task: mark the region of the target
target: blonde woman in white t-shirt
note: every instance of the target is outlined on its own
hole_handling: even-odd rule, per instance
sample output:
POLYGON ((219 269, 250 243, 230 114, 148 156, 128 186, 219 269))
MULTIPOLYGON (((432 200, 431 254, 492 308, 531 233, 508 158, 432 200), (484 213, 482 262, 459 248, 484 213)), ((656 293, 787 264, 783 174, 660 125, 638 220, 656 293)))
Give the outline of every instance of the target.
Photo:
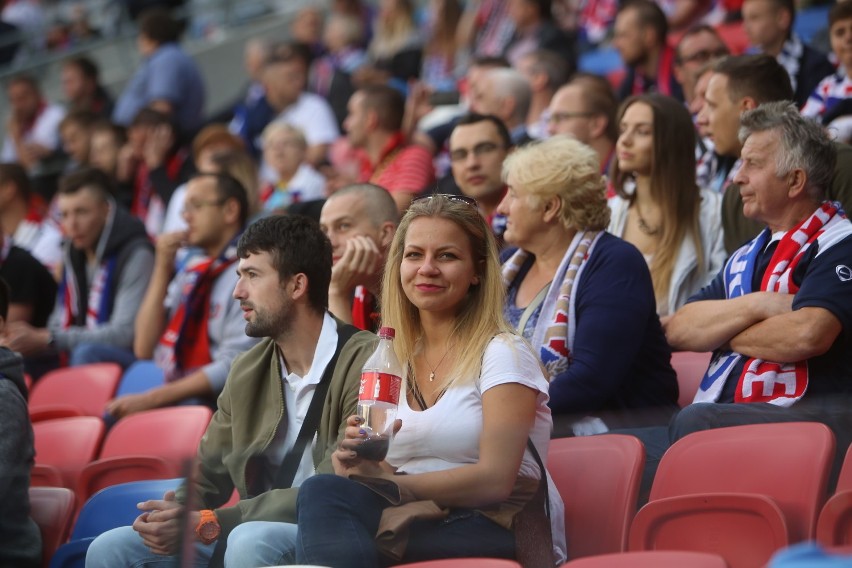
MULTIPOLYGON (((297 563, 341 567, 373 567, 388 563, 459 557, 518 557, 512 526, 517 514, 540 488, 540 470, 527 442, 531 441, 541 459, 545 460, 552 421, 547 404, 547 384, 535 354, 502 318, 503 289, 495 239, 470 197, 433 195, 414 201, 401 221, 388 255, 382 292, 382 324, 396 329, 395 350, 406 371, 399 411, 401 426, 385 460, 379 463, 358 457, 353 450, 365 438, 356 417, 350 418, 345 440, 333 456, 336 475, 313 476, 302 485, 299 493, 297 563), (373 538, 394 518, 406 517, 409 508, 428 513, 380 544, 373 538), (396 484, 404 498, 392 503, 371 488, 381 481, 396 484), (348 479, 353 473, 370 479, 364 483, 348 479)), ((549 493, 554 542, 553 555, 544 561, 551 566, 565 558, 562 503, 551 484, 549 493)), ((545 538, 536 547, 547 552, 545 538)), ((532 514, 544 514, 543 506, 532 514)))

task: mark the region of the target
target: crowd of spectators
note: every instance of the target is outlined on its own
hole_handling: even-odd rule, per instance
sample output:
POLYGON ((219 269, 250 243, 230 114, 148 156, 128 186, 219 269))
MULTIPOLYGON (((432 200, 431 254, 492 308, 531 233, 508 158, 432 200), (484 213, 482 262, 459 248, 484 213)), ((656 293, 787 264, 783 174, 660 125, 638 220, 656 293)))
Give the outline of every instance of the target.
MULTIPOLYGON (((852 368, 847 358, 852 339, 851 229, 843 211, 852 200, 852 1, 833 4, 826 23, 833 53, 823 54, 792 32, 797 8, 791 0, 663 1, 439 0, 419 4, 409 0, 333 0, 327 13, 308 6, 296 17, 289 41, 250 40, 245 47, 245 90, 215 116, 203 115, 206 87, 198 66, 180 45, 182 23, 163 5, 137 14, 140 63, 122 92, 111 93, 100 84, 98 65, 83 55, 61 64, 62 102, 48 100, 32 76, 17 74, 4 86, 9 112, 0 150, 0 275, 10 289, 0 322, 0 356, 18 353, 33 380, 59 366, 111 361, 126 368, 138 360, 153 359, 166 380, 159 389, 110 401, 105 410, 113 418, 186 401, 217 406, 217 396, 231 397, 232 364, 248 351, 266 357, 294 340, 268 331, 272 312, 286 318, 289 304, 269 312, 256 304, 255 275, 242 261, 263 253, 288 283, 281 243, 268 243, 262 231, 290 232, 267 221, 248 250, 240 240, 260 218, 313 217, 330 242, 330 263, 321 294, 339 324, 375 332, 383 320, 383 276, 435 246, 429 237, 410 254, 406 236, 393 236, 399 224, 408 229, 411 208, 441 226, 448 220, 417 201, 440 192, 452 207, 473 207, 492 233, 470 239, 497 247, 501 274, 505 298, 488 333, 513 328, 526 339, 546 372, 555 437, 628 430, 647 442, 651 476, 656 452, 689 431, 738 423, 810 418, 828 423, 847 447, 852 368), (672 350, 713 351, 715 356, 692 406, 678 410, 678 384, 670 361, 672 350), (578 71, 578 57, 610 38, 625 71, 604 76, 578 71), (719 23, 739 25, 751 47, 744 54, 720 32, 719 23)), ((422 332, 406 349, 421 376, 472 359, 452 342, 467 320, 427 340, 436 310, 409 297, 411 324, 422 332)), ((334 324, 312 296, 299 317, 318 328, 334 324)), ((23 26, 26 5, 39 2, 6 1, 3 19, 23 26)), ((481 295, 479 272, 465 283, 481 295)), ((19 399, 17 373, 9 395, 19 399)))

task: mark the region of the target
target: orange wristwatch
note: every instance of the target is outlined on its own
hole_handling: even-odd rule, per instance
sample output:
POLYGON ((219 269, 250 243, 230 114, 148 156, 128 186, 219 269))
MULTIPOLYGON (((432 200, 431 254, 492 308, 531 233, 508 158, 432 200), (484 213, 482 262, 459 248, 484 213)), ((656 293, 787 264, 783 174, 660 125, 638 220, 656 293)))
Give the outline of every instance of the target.
POLYGON ((198 537, 201 542, 208 545, 216 541, 220 534, 221 529, 214 511, 210 510, 201 510, 199 522, 195 529, 198 537))

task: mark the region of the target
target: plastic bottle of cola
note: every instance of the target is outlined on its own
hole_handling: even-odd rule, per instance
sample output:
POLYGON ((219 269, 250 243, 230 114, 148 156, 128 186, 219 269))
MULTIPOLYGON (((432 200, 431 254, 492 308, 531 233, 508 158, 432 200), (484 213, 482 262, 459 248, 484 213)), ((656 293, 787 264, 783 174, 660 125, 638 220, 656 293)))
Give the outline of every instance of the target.
POLYGON ((379 344, 362 369, 359 392, 358 415, 364 419, 362 427, 367 433, 367 438, 355 449, 362 458, 378 461, 385 459, 394 432, 393 428, 396 417, 402 382, 402 368, 394 352, 393 345, 395 330, 389 327, 382 327, 379 331, 379 344))

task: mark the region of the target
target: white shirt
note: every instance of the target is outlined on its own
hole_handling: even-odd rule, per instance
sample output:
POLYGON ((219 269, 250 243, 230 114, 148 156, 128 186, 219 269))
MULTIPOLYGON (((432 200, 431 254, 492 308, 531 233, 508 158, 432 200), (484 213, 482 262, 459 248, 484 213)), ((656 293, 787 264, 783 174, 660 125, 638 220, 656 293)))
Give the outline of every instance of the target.
MULTIPOLYGON (((286 406, 287 426, 285 434, 281 436, 282 431, 280 427, 269 449, 268 456, 271 463, 279 465, 295 443, 317 386, 336 349, 338 339, 337 324, 327 311, 323 319, 323 324, 310 369, 303 378, 286 370, 285 362, 281 359, 281 365, 284 397, 286 406)), ((310 444, 305 446, 305 450, 293 481, 292 487, 298 487, 306 479, 315 473, 315 465, 312 458, 312 451, 316 441, 316 434, 310 444)))
POLYGON ((62 262, 62 236, 61 231, 51 219, 46 218, 40 222, 36 222, 25 220, 21 221, 12 237, 12 243, 26 250, 53 273, 62 262))
MULTIPOLYGON (((48 104, 36 119, 33 127, 23 135, 24 142, 37 144, 51 150, 59 149, 60 140, 59 135, 59 125, 65 115, 65 111, 61 106, 48 104)), ((17 152, 11 137, 8 133, 4 140, 2 151, 0 155, 0 162, 18 162, 17 152)))
POLYGON ((335 116, 329 104, 324 98, 312 93, 302 93, 297 101, 288 107, 276 117, 275 121, 285 122, 302 130, 309 146, 321 144, 329 144, 335 141, 340 135, 335 116))
MULTIPOLYGON (((552 419, 547 403, 549 386, 537 357, 520 337, 513 335, 499 335, 490 342, 483 357, 481 373, 477 380, 450 387, 434 406, 422 411, 415 411, 409 407, 406 396, 401 396, 398 415, 403 425, 390 446, 386 461, 402 472, 411 474, 446 470, 478 462, 483 420, 482 393, 494 387, 509 383, 518 383, 537 391, 535 422, 529 436, 546 467, 552 419)), ((549 495, 555 559, 565 559, 564 524, 564 507, 556 487, 549 481, 549 495)), ((521 477, 540 479, 540 471, 528 448, 524 454, 519 473, 521 477)))

